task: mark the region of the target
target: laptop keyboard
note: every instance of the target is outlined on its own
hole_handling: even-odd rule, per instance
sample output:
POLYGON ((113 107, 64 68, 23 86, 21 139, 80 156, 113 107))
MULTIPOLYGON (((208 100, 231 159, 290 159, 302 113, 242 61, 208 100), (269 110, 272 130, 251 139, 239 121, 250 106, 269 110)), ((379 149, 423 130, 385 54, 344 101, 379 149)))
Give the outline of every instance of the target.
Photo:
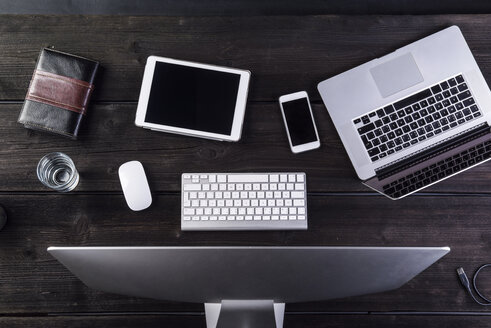
POLYGON ((422 141, 433 137, 443 132, 457 127, 482 115, 462 75, 458 75, 415 94, 379 109, 375 110, 353 120, 358 132, 372 162, 376 161, 417 144, 422 141))
POLYGON ((439 180, 463 170, 490 158, 491 154, 491 141, 486 141, 464 151, 440 161, 383 186, 384 193, 393 198, 399 198, 413 192, 439 180))

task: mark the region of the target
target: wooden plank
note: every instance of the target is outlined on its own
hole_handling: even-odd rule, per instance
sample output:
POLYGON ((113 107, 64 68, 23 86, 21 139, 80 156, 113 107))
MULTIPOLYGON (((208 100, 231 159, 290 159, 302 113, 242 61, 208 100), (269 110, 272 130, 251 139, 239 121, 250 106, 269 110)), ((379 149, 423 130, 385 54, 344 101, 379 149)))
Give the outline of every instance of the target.
POLYGON ((280 95, 299 90, 307 90, 313 99, 319 101, 316 85, 320 81, 367 61, 386 54, 408 43, 454 24, 460 26, 486 77, 491 74, 491 46, 487 36, 491 34, 491 15, 405 16, 306 16, 240 17, 152 17, 102 16, 15 16, 3 15, 0 20, 0 100, 20 100, 24 98, 40 48, 53 44, 57 49, 99 60, 103 67, 96 84, 94 99, 100 101, 137 100, 146 58, 150 55, 159 55, 252 70, 252 80, 249 101, 276 101, 280 95))
MULTIPOLYGON (((288 328, 297 327, 309 327, 314 328, 319 327, 354 327, 367 328, 372 327, 387 328, 396 326, 401 328, 426 327, 439 327, 458 328, 462 327, 485 328, 489 327, 490 318, 486 316, 478 316, 466 315, 452 316, 436 315, 432 316, 416 315, 405 316, 397 315, 357 315, 353 314, 325 315, 300 315, 287 313, 285 316, 284 327, 288 328)), ((74 328, 95 327, 116 327, 120 328, 141 327, 151 328, 172 327, 191 328, 206 327, 204 315, 141 315, 126 316, 121 315, 105 316, 71 316, 49 317, 0 317, 0 325, 12 328, 42 328, 46 327, 55 328, 61 328, 70 327, 74 328)))
MULTIPOLYGON (((238 143, 220 142, 150 131, 134 126, 135 104, 112 104, 92 106, 82 128, 80 140, 74 141, 25 129, 16 122, 21 104, 0 104, 0 121, 6 122, 0 131, 0 191, 16 191, 27 192, 48 190, 37 180, 36 165, 41 157, 52 151, 62 151, 72 157, 81 175, 81 182, 75 191, 121 191, 117 171, 119 165, 130 160, 140 160, 144 165, 153 191, 180 191, 180 175, 184 172, 240 172, 303 171, 307 173, 309 192, 371 192, 358 179, 324 107, 320 105, 313 106, 322 145, 320 149, 300 154, 291 154, 278 105, 266 103, 252 103, 247 108, 242 140, 238 143)), ((424 192, 490 192, 491 162, 485 164, 429 188, 424 192)))
MULTIPOLYGON (((227 245, 300 246, 304 245, 349 246, 450 246, 453 251, 400 289, 384 293, 323 302, 289 304, 286 311, 366 311, 484 311, 482 307, 474 303, 461 286, 454 269, 462 265, 470 274, 480 265, 489 261, 491 230, 488 220, 491 204, 489 196, 413 197, 397 202, 390 202, 381 197, 331 196, 313 196, 308 198, 309 226, 308 231, 210 232, 184 232, 180 230, 180 211, 179 194, 154 194, 153 206, 142 212, 133 212, 128 209, 121 194, 115 195, 35 194, 31 195, 1 194, 0 201, 8 210, 9 221, 0 234, 0 314, 64 312, 202 311, 202 305, 158 301, 115 295, 89 289, 46 252, 47 246, 214 246, 227 245)), ((480 285, 484 293, 491 294, 491 279, 481 279, 480 285)))
POLYGON ((401 2, 397 0, 367 0, 352 2, 341 2, 333 0, 311 0, 307 2, 299 2, 295 0, 284 0, 280 3, 272 1, 219 0, 205 2, 198 0, 176 1, 140 0, 137 4, 130 0, 96 0, 89 2, 68 2, 61 0, 44 0, 42 4, 34 0, 25 0, 21 2, 14 2, 2 0, 0 4, 0 12, 7 14, 85 14, 149 15, 181 16, 232 15, 309 15, 342 14, 436 14, 491 13, 490 3, 485 0, 475 0, 471 2, 464 2, 456 0, 446 0, 444 7, 439 0, 408 2, 401 2))

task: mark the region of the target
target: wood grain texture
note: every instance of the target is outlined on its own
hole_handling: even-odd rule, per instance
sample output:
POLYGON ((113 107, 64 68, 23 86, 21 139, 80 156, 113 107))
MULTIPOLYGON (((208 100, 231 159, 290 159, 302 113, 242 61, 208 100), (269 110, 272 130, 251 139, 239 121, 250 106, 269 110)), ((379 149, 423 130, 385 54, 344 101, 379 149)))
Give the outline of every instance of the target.
MULTIPOLYGON (((352 314, 340 315, 300 315, 287 313, 285 317, 284 328, 291 328, 297 327, 324 328, 358 327, 363 328, 376 327, 380 328, 397 327, 403 328, 426 327, 437 327, 458 328, 462 327, 485 328, 489 327, 490 318, 486 316, 473 316, 469 315, 455 316, 433 315, 429 316, 417 315, 404 316, 392 315, 356 315, 352 314)), ((206 327, 204 315, 141 315, 84 316, 32 317, 0 317, 0 326, 12 328, 64 328, 69 327, 73 328, 100 327, 137 328, 135 327, 156 328, 166 327, 195 328, 206 327)))
POLYGON ((137 100, 146 59, 151 54, 252 70, 252 79, 249 101, 276 101, 280 95, 300 90, 307 90, 313 100, 320 100, 315 86, 321 81, 370 60, 381 56, 409 43, 454 24, 460 26, 485 76, 489 78, 491 71, 491 44, 487 41, 491 31, 491 15, 397 16, 305 16, 241 17, 162 17, 94 16, 12 16, 4 15, 0 21, 0 100, 20 100, 24 98, 40 48, 51 44, 57 49, 99 60, 102 66, 93 96, 95 101, 105 101, 137 100))
MULTIPOLYGON (((491 197, 411 197, 398 202, 390 202, 382 197, 344 196, 314 196, 308 198, 309 227, 308 231, 214 232, 184 232, 180 230, 180 213, 179 194, 153 194, 153 204, 147 211, 133 212, 128 209, 122 194, 110 195, 97 194, 91 195, 63 194, 55 195, 37 194, 20 196, 14 195, 0 195, 0 202, 8 208, 9 221, 0 234, 0 314, 16 313, 154 311, 201 311, 201 305, 158 301, 116 295, 89 289, 46 252, 47 246, 245 246, 249 245, 268 246, 450 246, 453 251, 400 289, 384 293, 324 302, 293 304, 286 305, 289 311, 487 311, 472 301, 458 281, 455 269, 463 265, 469 274, 482 263, 488 261, 491 248, 491 226, 487 221, 491 207, 491 197)), ((481 279, 482 292, 491 293, 491 279, 481 279)))
MULTIPOLYGON (((110 294, 89 289, 46 252, 47 246, 173 246, 230 245, 451 246, 451 253, 400 289, 385 293, 332 301, 287 305, 286 327, 394 327, 435 327, 488 326, 490 310, 476 305, 460 285, 454 269, 462 265, 470 274, 482 263, 488 262, 491 249, 491 225, 488 218, 491 209, 490 162, 395 203, 369 191, 359 182, 316 90, 318 82, 453 24, 460 26, 486 78, 491 77, 491 15, 363 16, 173 17, 1 15, 0 21, 0 203, 6 206, 9 216, 8 224, 0 233, 0 327, 141 327, 188 327, 203 326, 202 305, 150 300, 110 294), (148 131, 134 126, 133 122, 145 61, 148 55, 159 55, 248 69, 253 75, 242 140, 238 143, 225 143, 148 131), (210 232, 181 232, 180 227, 180 174, 184 172, 229 171, 306 171, 308 178, 309 231, 210 232), (40 48, 48 45, 100 61, 103 67, 96 82, 96 91, 78 142, 23 129, 16 121, 40 48), (314 102, 314 112, 322 142, 322 149, 298 155, 290 153, 276 100, 280 94, 306 89, 314 102), (73 158, 81 174, 81 182, 75 192, 66 195, 49 192, 37 180, 35 173, 36 164, 43 154, 61 150, 73 158), (155 203, 147 210, 137 214, 126 207, 116 171, 121 163, 135 159, 142 161, 149 177, 155 203), (442 315, 380 315, 387 311, 475 311, 460 316, 442 315), (318 312, 358 311, 366 315, 322 315, 318 312), (70 316, 91 312, 101 316, 70 316), (47 313, 62 313, 62 317, 47 317, 47 313), (167 313, 156 316, 148 311, 167 313), (142 315, 124 315, 134 311, 142 315)), ((491 295, 491 281, 487 272, 479 283, 485 294, 491 295)))
MULTIPOLYGON (((145 130, 134 125, 135 104, 117 104, 95 105, 90 107, 88 116, 82 127, 78 141, 24 129, 22 125, 16 123, 21 104, 0 104, 0 121, 6 122, 0 132, 0 182, 0 191, 12 191, 27 192, 48 190, 36 178, 36 165, 40 158, 50 151, 62 151, 72 157, 81 175, 81 181, 75 192, 98 191, 121 191, 117 170, 122 163, 136 159, 143 163, 153 191, 180 191, 180 176, 184 172, 246 172, 297 171, 306 172, 309 192, 372 192, 358 179, 324 106, 314 104, 313 109, 322 143, 321 149, 294 155, 289 148, 285 130, 278 105, 267 103, 251 103, 247 109, 242 138, 238 143, 221 142, 145 130)), ((460 192, 487 193, 491 192, 491 164, 489 162, 429 188, 424 192, 460 192)))
POLYGON ((0 13, 9 14, 103 14, 183 16, 236 15, 312 15, 345 14, 431 14, 472 13, 476 14, 491 13, 491 7, 489 2, 485 0, 474 0, 470 2, 464 2, 456 0, 447 0, 443 3, 437 0, 368 0, 348 1, 326 0, 312 0, 301 2, 294 0, 271 1, 251 0, 215 0, 211 1, 193 0, 168 1, 156 0, 141 0, 137 2, 130 0, 104 0, 80 1, 46 0, 41 2, 34 0, 13 1, 5 0, 0 0, 0 13))

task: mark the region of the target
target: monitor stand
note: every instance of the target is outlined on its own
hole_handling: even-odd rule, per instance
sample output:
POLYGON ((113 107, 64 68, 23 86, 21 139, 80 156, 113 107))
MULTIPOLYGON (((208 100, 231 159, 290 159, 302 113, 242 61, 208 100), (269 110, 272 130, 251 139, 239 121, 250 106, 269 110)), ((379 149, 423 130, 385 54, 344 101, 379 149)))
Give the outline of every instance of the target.
POLYGON ((248 327, 261 328, 282 328, 285 308, 285 303, 276 303, 272 300, 222 300, 222 303, 205 303, 205 312, 207 328, 227 328, 231 327, 238 328, 248 327))

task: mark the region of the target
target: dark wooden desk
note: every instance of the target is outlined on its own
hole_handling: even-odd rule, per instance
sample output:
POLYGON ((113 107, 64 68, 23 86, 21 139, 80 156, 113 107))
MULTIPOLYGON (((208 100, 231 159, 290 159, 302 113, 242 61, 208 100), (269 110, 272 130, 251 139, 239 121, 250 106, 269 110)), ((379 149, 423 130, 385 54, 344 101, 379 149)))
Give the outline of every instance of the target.
MULTIPOLYGON (((188 17, 66 16, 4 16, 0 20, 0 201, 8 209, 9 223, 0 233, 0 327, 204 327, 202 304, 185 304, 119 296, 88 289, 45 251, 48 246, 271 245, 451 246, 451 253, 400 289, 391 292, 326 302, 287 305, 285 327, 404 327, 447 326, 488 327, 491 323, 490 311, 474 303, 460 286, 454 269, 462 265, 469 273, 485 262, 491 262, 491 163, 487 163, 403 200, 394 202, 370 191, 359 182, 316 90, 317 82, 454 24, 460 26, 488 82, 491 75, 491 15, 399 16, 338 16, 188 17), (160 55, 252 70, 252 80, 242 139, 239 143, 218 142, 154 132, 135 127, 133 123, 145 59, 150 55, 160 55), (271 171, 306 171, 308 179, 309 230, 293 232, 181 232, 180 227, 180 174, 184 172, 231 171, 271 171), (103 67, 96 83, 96 90, 78 142, 26 130, 16 122, 40 48, 53 44, 57 49, 100 60, 103 67), (306 89, 311 97, 322 144, 321 149, 298 155, 290 153, 276 100, 281 94, 306 89), (72 157, 81 174, 81 182, 76 191, 66 194, 51 193, 38 182, 35 171, 38 160, 50 151, 63 151, 72 157), (135 158, 144 164, 153 191, 154 203, 148 210, 138 213, 130 211, 124 201, 117 174, 118 165, 135 158)), ((490 273, 483 273, 482 285, 483 292, 491 293, 490 273)))

